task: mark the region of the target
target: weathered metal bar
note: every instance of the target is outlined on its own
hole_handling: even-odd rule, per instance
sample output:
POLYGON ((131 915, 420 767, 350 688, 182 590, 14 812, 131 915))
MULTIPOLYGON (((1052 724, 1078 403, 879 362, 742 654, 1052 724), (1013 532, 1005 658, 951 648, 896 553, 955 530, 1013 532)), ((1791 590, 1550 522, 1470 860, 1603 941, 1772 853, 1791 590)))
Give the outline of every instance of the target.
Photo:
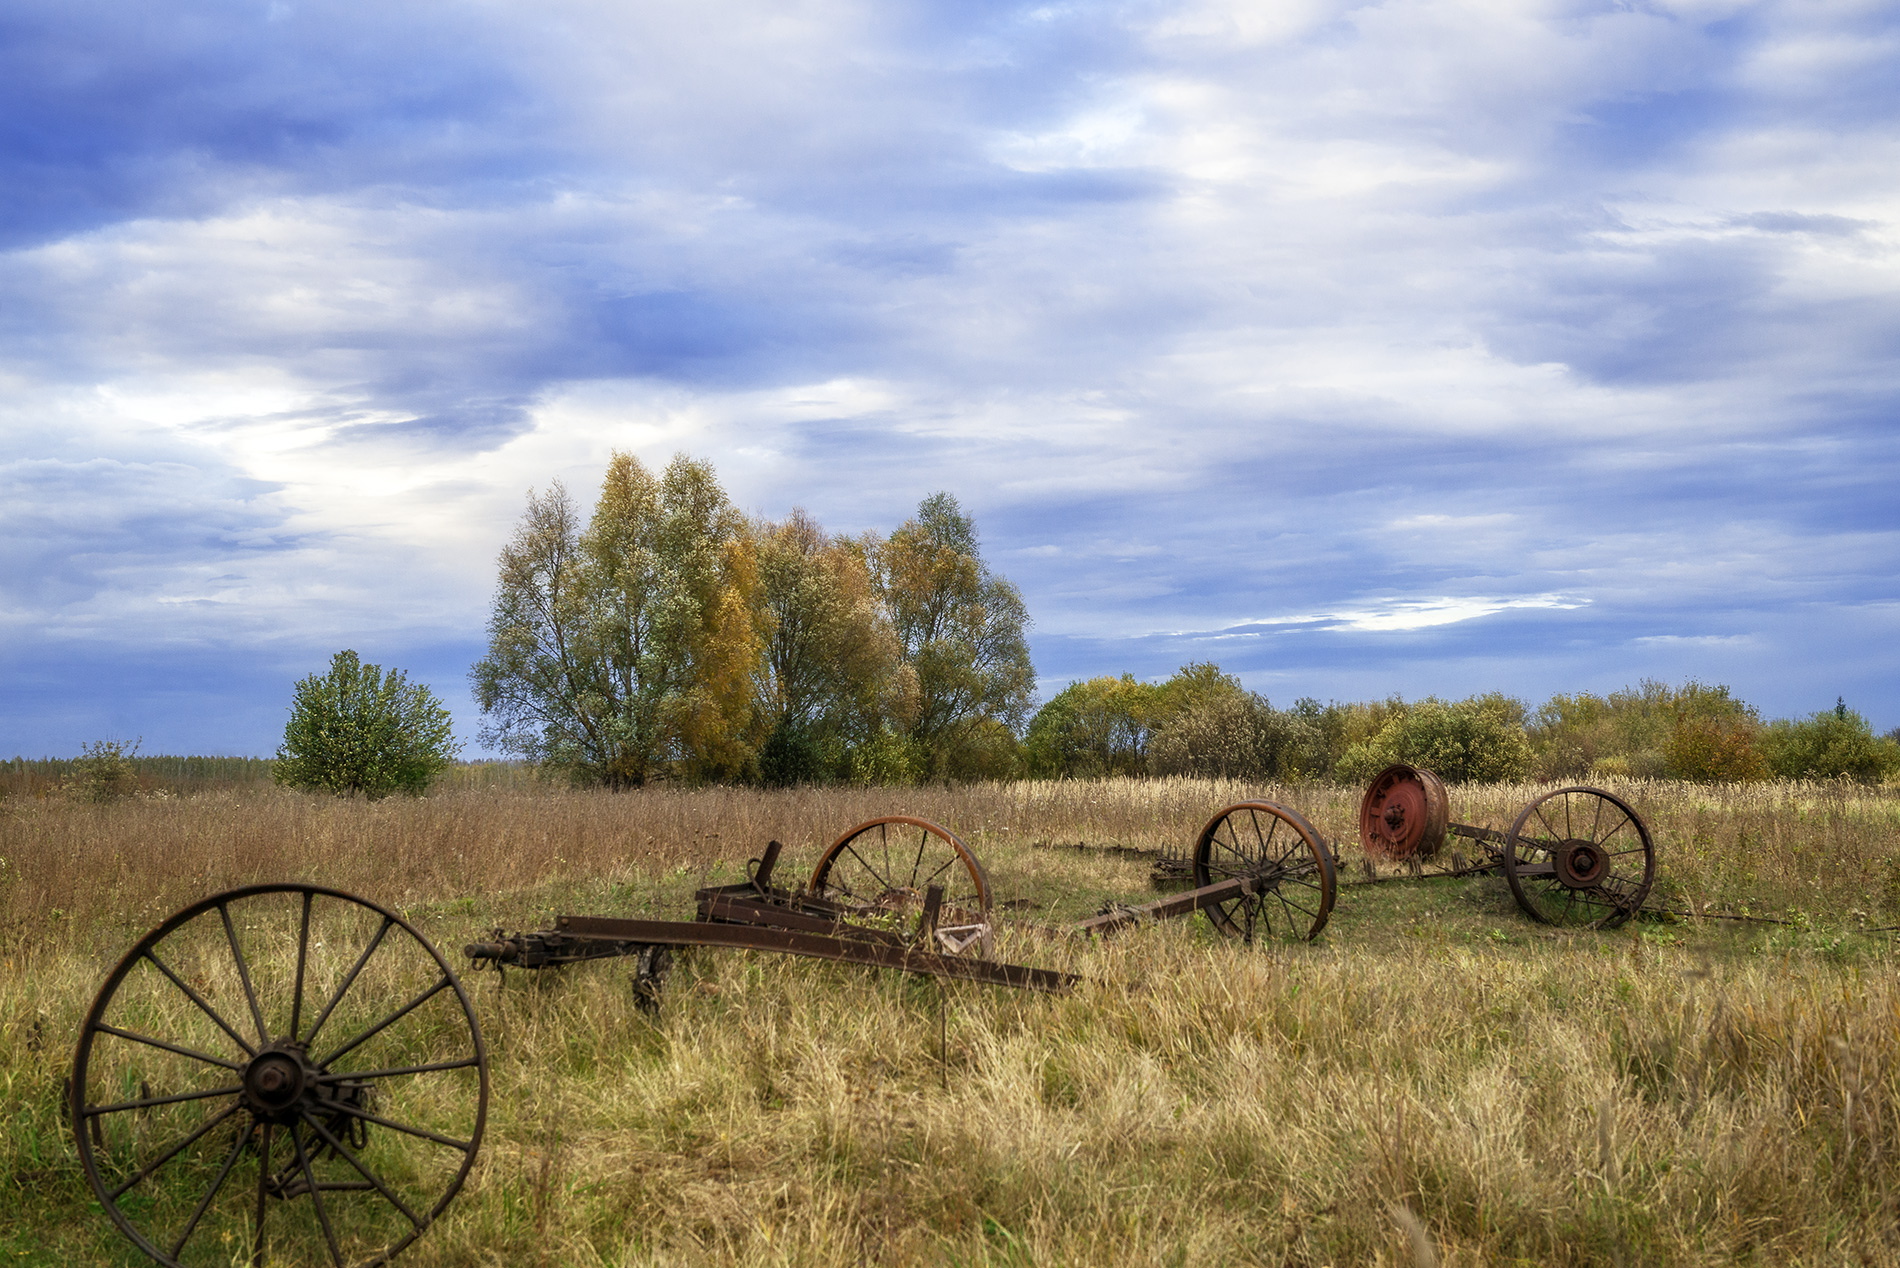
POLYGON ((845 925, 833 917, 812 914, 789 906, 734 893, 701 891, 699 917, 700 921, 773 927, 834 937, 845 936, 897 946, 907 945, 907 940, 893 931, 845 925))
POLYGON ((680 922, 563 915, 556 920, 556 931, 570 938, 607 944, 643 944, 673 946, 707 946, 774 951, 915 973, 1058 993, 1067 992, 1079 978, 1072 974, 968 958, 945 956, 858 936, 831 936, 766 926, 698 921, 680 922))
POLYGON ((1450 834, 1501 846, 1507 842, 1508 836, 1503 832, 1494 829, 1459 823, 1452 823, 1447 826, 1450 834))
POLYGON ((1107 932, 1146 920, 1158 920, 1187 915, 1198 910, 1271 888, 1271 884, 1254 877, 1236 877, 1136 906, 1125 907, 1084 920, 1074 927, 1075 932, 1084 935, 1107 932))

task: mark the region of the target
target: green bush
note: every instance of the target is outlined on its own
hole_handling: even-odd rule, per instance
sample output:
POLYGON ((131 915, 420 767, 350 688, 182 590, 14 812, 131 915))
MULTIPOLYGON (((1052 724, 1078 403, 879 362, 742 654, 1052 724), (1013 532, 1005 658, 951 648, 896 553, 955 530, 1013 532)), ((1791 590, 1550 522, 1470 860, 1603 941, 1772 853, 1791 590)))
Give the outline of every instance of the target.
POLYGON ((372 800, 398 791, 418 796, 453 759, 459 747, 451 737, 450 715, 426 686, 409 683, 401 670, 384 674, 380 666, 362 663, 353 650, 335 654, 328 674, 308 677, 297 684, 283 743, 273 772, 276 781, 288 787, 346 795, 360 792, 372 800))
POLYGON ((1677 690, 1668 704, 1672 722, 1662 751, 1666 764, 1664 772, 1669 777, 1699 782, 1729 782, 1761 780, 1769 774, 1759 743, 1763 729, 1755 708, 1732 696, 1726 685, 1707 687, 1692 680, 1677 690))
POLYGON ((1334 776, 1348 783, 1364 783, 1386 765, 1400 761, 1430 768, 1448 782, 1488 782, 1522 779, 1530 768, 1532 752, 1524 730, 1524 707, 1518 702, 1497 692, 1453 703, 1430 697, 1393 710, 1378 734, 1350 746, 1335 765, 1334 776))
POLYGON ((821 782, 824 774, 824 755, 819 745, 806 730, 782 721, 773 731, 760 750, 759 769, 762 782, 769 787, 790 787, 821 782))
POLYGON ((1876 737, 1865 719, 1838 699, 1834 709, 1818 712, 1803 720, 1778 720, 1769 726, 1760 743, 1769 772, 1778 777, 1792 779, 1821 779, 1844 778, 1874 783, 1900 769, 1900 746, 1889 736, 1876 737))
POLYGON ((84 800, 102 803, 110 802, 140 791, 140 782, 136 763, 138 740, 128 745, 123 742, 106 740, 84 745, 81 757, 74 762, 74 788, 84 800))

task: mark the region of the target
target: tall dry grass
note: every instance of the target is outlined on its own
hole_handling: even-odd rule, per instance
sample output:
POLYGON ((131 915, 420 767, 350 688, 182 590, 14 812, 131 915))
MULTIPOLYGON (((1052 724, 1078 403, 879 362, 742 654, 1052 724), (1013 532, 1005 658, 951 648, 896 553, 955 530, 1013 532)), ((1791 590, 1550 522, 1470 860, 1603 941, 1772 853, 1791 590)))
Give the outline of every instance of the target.
MULTIPOLYGON (((1352 864, 1359 791, 1322 785, 1276 786, 1185 779, 1042 782, 918 788, 827 788, 775 792, 738 788, 653 788, 625 795, 519 783, 501 770, 502 787, 449 790, 423 799, 343 800, 262 787, 101 805, 54 799, 0 802, 0 948, 102 932, 117 939, 207 892, 257 880, 311 879, 401 904, 526 889, 562 877, 604 877, 741 862, 778 838, 792 857, 808 858, 852 824, 890 812, 922 815, 962 833, 985 859, 1005 859, 1031 841, 1184 848, 1215 808, 1250 797, 1277 800, 1303 811, 1352 864)), ((1800 913, 1821 920, 1900 922, 1900 790, 1811 784, 1705 786, 1634 782, 1617 788, 1649 821, 1657 840, 1664 904, 1800 913)), ((1549 787, 1513 783, 1453 789, 1454 818, 1507 828, 1521 806, 1549 787)))
MULTIPOLYGON (((1548 934, 1516 918, 1495 879, 1348 891, 1320 944, 1248 950, 1185 921, 1092 947, 1010 930, 998 953, 1089 978, 1071 998, 1028 996, 730 951, 685 957, 656 1017, 641 1012, 622 965, 473 982, 494 1073, 492 1118, 482 1163, 446 1218, 398 1262, 413 1265, 1004 1263, 1900 1264, 1900 995, 1891 940, 1850 935, 1890 885, 1900 804, 1893 790, 1783 785, 1715 789, 1655 784, 1620 788, 1656 830, 1665 883, 1682 898, 1800 913, 1844 936, 1635 924, 1613 934, 1548 934)), ((782 839, 793 876, 848 824, 898 810, 941 820, 974 841, 1002 892, 1054 908, 1140 887, 1142 863, 1035 844, 1184 845, 1214 808, 1252 795, 1291 803, 1349 846, 1357 790, 1223 785, 1185 780, 791 792, 655 789, 631 795, 469 788, 415 801, 347 802, 265 790, 113 805, 15 804, 0 815, 0 1115, 0 1245, 23 1262, 135 1262, 88 1206, 61 1120, 60 1085, 81 1016, 108 960, 161 915, 214 889, 263 878, 307 877, 401 905, 442 946, 531 911, 640 909, 678 913, 697 879, 782 839)), ((1455 817, 1505 827, 1538 787, 1454 788, 1455 817)))
MULTIPOLYGON (((1781 954, 1708 963, 1694 947, 1659 947, 1634 934, 1552 937, 1499 946, 1428 936, 1393 954, 1340 943, 1259 951, 1211 940, 1182 923, 1095 947, 1019 940, 1008 953, 1086 973, 1090 983, 1063 1000, 953 984, 944 997, 942 1065, 936 984, 773 956, 707 951, 677 968, 658 1018, 641 1012, 620 965, 473 982, 493 1070, 491 1121, 482 1160, 462 1197, 402 1261, 412 1265, 882 1264, 1407 1264, 1669 1265, 1899 1263, 1900 996, 1890 959, 1856 966, 1781 954)), ((62 955, 0 989, 0 1074, 10 1126, 0 1140, 0 1244, 36 1247, 51 1262, 131 1262, 86 1204, 59 1120, 59 1070, 93 978, 82 956, 62 955), (37 1018, 43 1047, 23 1043, 24 1019, 37 1018)), ((315 1244, 281 1249, 280 1263, 323 1262, 315 1244)), ((446 934, 480 913, 455 912, 437 930, 446 934)))

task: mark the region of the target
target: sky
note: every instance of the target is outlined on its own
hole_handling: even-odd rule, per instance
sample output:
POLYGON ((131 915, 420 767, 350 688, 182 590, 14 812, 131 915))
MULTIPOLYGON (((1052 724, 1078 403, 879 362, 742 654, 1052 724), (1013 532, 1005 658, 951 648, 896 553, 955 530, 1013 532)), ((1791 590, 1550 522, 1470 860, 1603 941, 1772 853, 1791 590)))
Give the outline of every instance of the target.
POLYGON ((1850 704, 1881 730, 1900 725, 1900 15, 1895 3, 1348 2, 1052 4, 815 0, 602 3, 7 0, 0 33, 0 754, 65 756, 106 737, 169 753, 270 754, 295 684, 344 647, 432 686, 480 756, 466 670, 482 653, 498 553, 534 490, 560 480, 589 507, 611 451, 708 459, 741 510, 776 519, 801 506, 834 532, 890 531, 941 489, 974 516, 987 562, 1023 590, 1044 695, 1077 678, 1213 661, 1274 701, 1610 691, 1650 678, 1725 684, 1772 718, 1850 704))

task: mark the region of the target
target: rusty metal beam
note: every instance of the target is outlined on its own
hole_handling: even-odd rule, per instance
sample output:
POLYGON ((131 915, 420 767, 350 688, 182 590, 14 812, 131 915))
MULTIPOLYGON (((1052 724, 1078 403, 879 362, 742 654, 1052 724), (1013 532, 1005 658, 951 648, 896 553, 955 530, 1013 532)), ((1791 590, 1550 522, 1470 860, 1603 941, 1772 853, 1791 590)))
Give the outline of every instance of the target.
POLYGON ((1074 927, 1077 933, 1085 935, 1108 932, 1147 920, 1159 920, 1177 917, 1246 895, 1262 892, 1272 887, 1271 883, 1252 877, 1239 877, 1200 887, 1137 906, 1125 907, 1084 920, 1074 927))
POLYGON ((556 933, 585 942, 686 946, 707 946, 780 952, 822 959, 895 969, 906 972, 1058 993, 1067 992, 1078 979, 1077 975, 969 958, 945 956, 865 937, 855 930, 845 937, 763 926, 702 921, 680 922, 563 915, 556 922, 556 933))

